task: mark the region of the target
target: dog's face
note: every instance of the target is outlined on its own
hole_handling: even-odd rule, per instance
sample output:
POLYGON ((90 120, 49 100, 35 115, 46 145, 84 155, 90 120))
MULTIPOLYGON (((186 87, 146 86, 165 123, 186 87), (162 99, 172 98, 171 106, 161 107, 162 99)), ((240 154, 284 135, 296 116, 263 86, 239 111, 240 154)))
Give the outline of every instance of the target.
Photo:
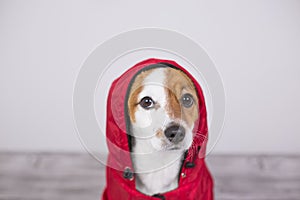
POLYGON ((192 143, 193 137, 192 131, 196 120, 198 119, 198 100, 195 88, 192 82, 188 76, 179 70, 169 67, 163 68, 155 68, 142 72, 135 78, 130 91, 128 102, 128 110, 131 123, 131 133, 135 138, 135 140, 142 140, 147 141, 147 151, 162 151, 181 150, 188 149, 192 143))

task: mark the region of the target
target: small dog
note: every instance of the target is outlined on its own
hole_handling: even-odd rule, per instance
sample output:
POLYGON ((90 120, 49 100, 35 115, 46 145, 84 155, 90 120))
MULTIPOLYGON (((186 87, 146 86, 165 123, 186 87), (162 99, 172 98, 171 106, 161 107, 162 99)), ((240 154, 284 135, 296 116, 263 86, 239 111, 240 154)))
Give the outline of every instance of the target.
POLYGON ((184 73, 181 70, 170 67, 156 67, 158 68, 149 69, 140 73, 135 78, 130 91, 128 101, 128 109, 131 125, 131 134, 133 139, 132 152, 132 160, 136 175, 136 189, 145 194, 152 195, 166 192, 178 188, 178 177, 184 153, 192 145, 193 139, 193 130, 195 121, 198 119, 198 103, 197 92, 191 79, 184 73))

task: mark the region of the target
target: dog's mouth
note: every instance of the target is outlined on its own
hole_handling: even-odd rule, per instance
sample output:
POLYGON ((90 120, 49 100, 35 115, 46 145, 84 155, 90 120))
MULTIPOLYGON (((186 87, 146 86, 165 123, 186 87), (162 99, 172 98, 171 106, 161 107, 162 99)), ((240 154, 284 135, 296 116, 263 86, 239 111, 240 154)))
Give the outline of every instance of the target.
POLYGON ((173 151, 186 149, 185 148, 183 144, 181 145, 166 145, 164 149, 166 151, 173 151))
POLYGON ((179 147, 172 147, 167 149, 168 151, 177 150, 181 150, 181 148, 179 147))

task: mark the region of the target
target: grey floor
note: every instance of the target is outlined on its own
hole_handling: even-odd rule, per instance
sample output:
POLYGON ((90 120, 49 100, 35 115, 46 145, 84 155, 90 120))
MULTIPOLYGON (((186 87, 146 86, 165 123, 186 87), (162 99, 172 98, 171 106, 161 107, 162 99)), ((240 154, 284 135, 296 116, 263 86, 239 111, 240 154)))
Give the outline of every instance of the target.
MULTIPOLYGON (((86 200, 99 200, 105 183, 105 176, 104 167, 87 154, 65 153, 5 153, 0 153, 0 200, 86 200)), ((300 200, 300 156, 244 156, 222 155, 214 155, 207 158, 207 162, 214 177, 215 181, 215 196, 217 200, 283 200, 287 199, 292 200, 300 200)))

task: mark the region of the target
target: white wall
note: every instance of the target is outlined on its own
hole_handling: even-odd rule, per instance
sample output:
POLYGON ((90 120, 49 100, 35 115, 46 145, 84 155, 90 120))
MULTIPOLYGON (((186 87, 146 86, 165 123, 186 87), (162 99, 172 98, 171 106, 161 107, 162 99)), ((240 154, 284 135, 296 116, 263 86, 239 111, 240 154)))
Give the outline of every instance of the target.
POLYGON ((227 115, 223 135, 213 152, 218 153, 300 153, 300 128, 299 124, 300 114, 300 58, 300 1, 287 0, 264 0, 194 1, 190 2, 178 1, 71 1, 1 1, 0 2, 0 144, 0 150, 41 151, 83 151, 75 132, 72 116, 72 89, 77 74, 83 61, 96 46, 112 36, 124 31, 140 27, 161 27, 178 31, 192 38, 203 46, 215 62, 223 78, 227 97, 227 115))

